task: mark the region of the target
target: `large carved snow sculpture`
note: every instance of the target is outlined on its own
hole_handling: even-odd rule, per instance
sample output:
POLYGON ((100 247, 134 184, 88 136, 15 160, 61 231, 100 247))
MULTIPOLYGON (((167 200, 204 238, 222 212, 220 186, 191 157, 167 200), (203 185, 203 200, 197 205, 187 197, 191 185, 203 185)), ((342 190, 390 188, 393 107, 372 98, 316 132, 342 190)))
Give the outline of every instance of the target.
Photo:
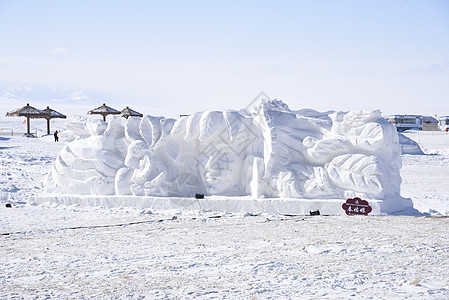
POLYGON ((264 101, 252 111, 214 111, 200 112, 177 120, 158 117, 129 118, 125 121, 119 117, 112 118, 110 122, 93 121, 69 123, 67 136, 74 140, 68 143, 61 152, 44 182, 45 192, 81 194, 190 197, 195 194, 264 197, 268 198, 279 197, 314 199, 361 197, 367 199, 380 199, 389 204, 389 210, 404 208, 404 199, 399 196, 401 180, 399 172, 401 167, 400 148, 395 128, 382 118, 379 111, 319 112, 312 110, 291 111, 281 100, 264 101))

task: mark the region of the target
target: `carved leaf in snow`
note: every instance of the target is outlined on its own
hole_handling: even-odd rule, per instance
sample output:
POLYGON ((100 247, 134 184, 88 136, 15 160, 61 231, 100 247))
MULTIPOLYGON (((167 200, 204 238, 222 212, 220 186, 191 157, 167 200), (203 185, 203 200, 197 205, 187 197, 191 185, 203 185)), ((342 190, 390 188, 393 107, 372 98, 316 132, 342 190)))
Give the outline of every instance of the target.
POLYGON ((168 118, 166 119, 161 119, 161 123, 162 133, 161 139, 165 137, 170 134, 170 132, 174 126, 174 125, 176 121, 175 119, 168 118))
POLYGON ((120 154, 121 157, 125 157, 127 153, 128 145, 126 142, 125 138, 119 138, 115 140, 115 145, 117 149, 120 154))
POLYGON ((360 154, 348 154, 339 156, 332 160, 327 167, 329 176, 330 178, 337 186, 347 190, 353 190, 359 192, 369 193, 374 195, 378 195, 382 192, 383 188, 380 181, 381 173, 378 166, 379 162, 377 158, 373 156, 367 156, 360 154))
POLYGON ((151 146, 155 146, 155 145, 160 139, 162 135, 162 131, 161 118, 159 117, 150 117, 150 121, 152 126, 152 142, 151 146))
POLYGON ((143 118, 142 116, 139 126, 139 130, 140 134, 148 145, 152 145, 153 139, 153 130, 151 122, 149 119, 149 116, 144 116, 143 118))
POLYGON ((172 129, 176 124, 176 120, 174 119, 161 119, 160 121, 161 131, 161 135, 159 139, 155 142, 153 140, 153 146, 155 150, 156 150, 162 147, 166 147, 171 148, 171 150, 166 148, 165 151, 168 154, 173 158, 177 157, 179 153, 179 151, 175 151, 173 143, 169 144, 169 139, 170 133, 172 129))
POLYGON ((382 139, 383 133, 382 127, 380 124, 376 123, 369 123, 354 129, 354 134, 360 136, 361 138, 374 139, 382 139))
POLYGON ((384 139, 384 131, 382 125, 375 123, 369 123, 354 129, 349 133, 348 138, 354 145, 368 151, 374 151, 382 146, 384 139))
POLYGON ((348 126, 355 127, 371 122, 373 122, 377 120, 381 117, 381 113, 379 110, 371 111, 360 110, 358 111, 351 111, 347 113, 344 115, 343 120, 341 124, 344 126, 348 126))
POLYGON ((132 142, 136 140, 143 140, 139 132, 140 118, 134 117, 129 117, 126 122, 125 125, 125 136, 128 142, 132 142))
POLYGON ((173 126, 170 133, 173 137, 180 137, 184 135, 185 135, 185 128, 187 128, 187 123, 188 117, 182 117, 178 119, 177 119, 173 125, 173 126))
POLYGON ((241 115, 236 112, 230 111, 226 111, 224 112, 223 113, 224 117, 228 131, 230 140, 232 141, 237 133, 243 125, 242 118, 240 117, 241 115))
POLYGON ((203 113, 199 112, 193 114, 188 117, 187 116, 185 127, 186 125, 184 140, 186 141, 190 141, 194 140, 198 135, 199 137, 199 126, 198 126, 200 118, 201 118, 203 113))
MULTIPOLYGON (((325 163, 331 161, 331 159, 337 155, 341 154, 346 153, 351 149, 351 145, 347 142, 342 139, 338 138, 329 138, 327 139, 320 140, 312 147, 307 149, 307 154, 309 155, 308 160, 314 163, 325 163)), ((309 140, 305 141, 308 142, 309 140)))
POLYGON ((223 114, 222 112, 214 111, 205 112, 201 118, 199 122, 200 131, 199 140, 204 141, 208 140, 216 136, 219 132, 224 130, 226 127, 226 125, 223 114))
POLYGON ((139 126, 139 131, 144 140, 146 141, 148 145, 153 146, 158 142, 161 137, 162 133, 161 119, 164 119, 161 117, 144 116, 142 119, 139 126))

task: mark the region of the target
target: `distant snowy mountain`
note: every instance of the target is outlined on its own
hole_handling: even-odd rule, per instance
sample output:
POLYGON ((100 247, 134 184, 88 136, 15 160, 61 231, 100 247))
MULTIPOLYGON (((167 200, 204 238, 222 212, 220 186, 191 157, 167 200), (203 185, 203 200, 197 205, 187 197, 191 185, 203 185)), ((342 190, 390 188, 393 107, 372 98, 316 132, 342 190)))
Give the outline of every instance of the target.
POLYGON ((49 106, 66 114, 84 114, 89 110, 98 106, 105 102, 113 106, 115 105, 115 101, 113 100, 113 96, 94 91, 80 90, 71 89, 59 86, 40 85, 36 84, 0 82, 0 110, 3 115, 8 111, 24 106, 28 103, 36 108, 43 109, 49 106))
POLYGON ((58 86, 52 86, 17 83, 5 83, 0 82, 0 103, 3 104, 14 102, 23 103, 24 101, 33 102, 59 103, 84 104, 96 104, 108 98, 107 96, 97 92, 91 91, 78 90, 70 89, 58 86))

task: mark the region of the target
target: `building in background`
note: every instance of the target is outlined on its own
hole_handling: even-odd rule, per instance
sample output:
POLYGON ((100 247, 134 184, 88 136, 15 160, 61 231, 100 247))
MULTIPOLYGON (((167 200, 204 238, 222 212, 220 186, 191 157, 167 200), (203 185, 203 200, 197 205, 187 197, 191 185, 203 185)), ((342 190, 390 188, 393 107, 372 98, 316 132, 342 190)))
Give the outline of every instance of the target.
POLYGON ((423 116, 422 119, 422 130, 425 131, 440 131, 439 122, 439 120, 434 117, 430 116, 423 116))
MULTIPOLYGON (((389 121, 397 127, 397 131, 403 131, 411 129, 415 130, 432 131, 437 131, 441 130, 439 120, 434 117, 430 116, 414 115, 390 115, 388 118, 389 121)), ((449 125, 449 118, 448 123, 449 125)))
POLYGON ((418 130, 422 130, 422 116, 420 115, 391 115, 388 117, 388 121, 396 126, 398 132, 399 131, 403 131, 411 129, 418 130))
POLYGON ((440 129, 445 131, 449 129, 449 116, 442 116, 440 117, 439 118, 439 123, 440 129))

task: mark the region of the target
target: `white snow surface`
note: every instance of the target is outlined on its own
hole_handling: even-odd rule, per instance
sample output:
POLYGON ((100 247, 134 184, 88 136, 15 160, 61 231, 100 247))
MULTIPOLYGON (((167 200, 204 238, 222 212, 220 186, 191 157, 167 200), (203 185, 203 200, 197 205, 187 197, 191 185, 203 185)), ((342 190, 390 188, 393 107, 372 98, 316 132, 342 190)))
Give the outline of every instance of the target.
POLYGON ((265 213, 259 214, 204 210, 187 210, 180 206, 175 210, 152 210, 133 207, 111 207, 66 205, 50 202, 39 204, 33 202, 36 196, 42 195, 44 177, 49 173, 58 154, 67 142, 55 143, 52 136, 33 138, 0 136, 0 245, 2 260, 0 268, 0 298, 60 298, 83 299, 91 298, 170 299, 360 299, 447 299, 449 295, 449 194, 447 186, 449 155, 449 135, 441 132, 410 131, 403 134, 420 145, 424 155, 401 154, 402 161, 400 193, 403 197, 412 199, 414 207, 421 213, 414 216, 290 216, 278 213, 265 213), (4 207, 8 202, 13 208, 4 207))

